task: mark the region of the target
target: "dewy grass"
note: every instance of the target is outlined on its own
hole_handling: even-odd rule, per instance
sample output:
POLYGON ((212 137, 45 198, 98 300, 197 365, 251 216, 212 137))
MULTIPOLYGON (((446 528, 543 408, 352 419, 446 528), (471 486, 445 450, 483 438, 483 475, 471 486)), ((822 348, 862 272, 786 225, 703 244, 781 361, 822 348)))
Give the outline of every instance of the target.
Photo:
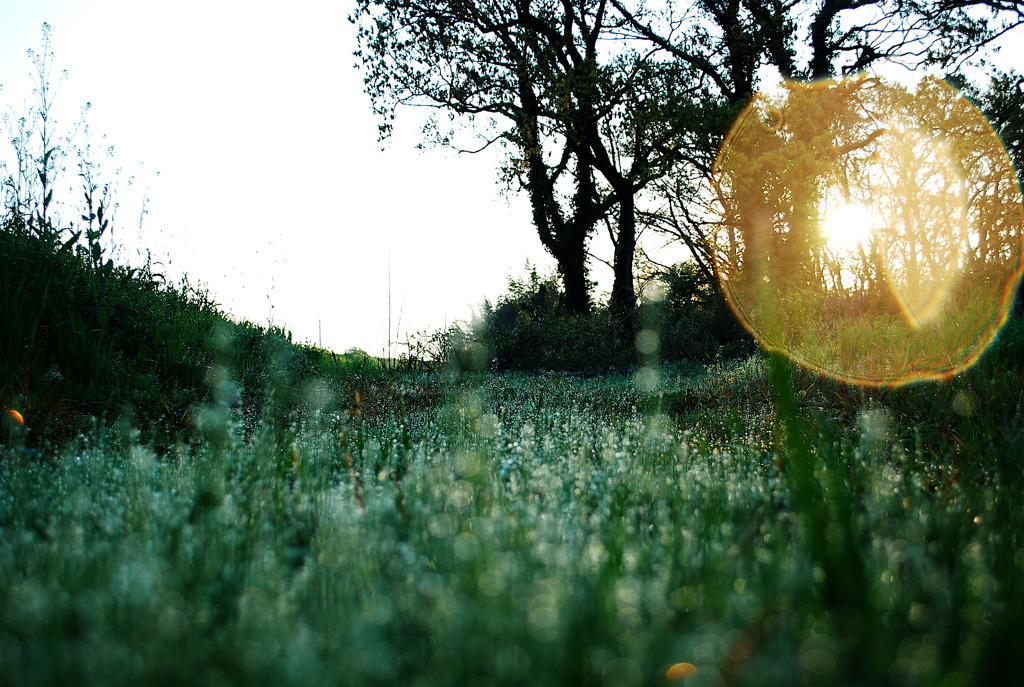
MULTIPOLYGON (((627 378, 571 379, 553 376, 484 378, 448 388, 440 404, 416 403, 417 396, 435 398, 432 386, 414 381, 392 392, 404 398, 395 413, 336 414, 311 409, 297 425, 279 427, 268 421, 250 433, 229 422, 220 440, 180 449, 177 459, 159 458, 125 428, 88 432, 52 460, 9 450, 0 459, 0 669, 10 684, 656 685, 679 662, 695 665, 687 685, 985 684, 1014 659, 1005 630, 1021 605, 1020 506, 999 481, 930 483, 926 471, 910 467, 912 448, 887 440, 883 423, 867 424, 858 439, 807 434, 803 484, 790 454, 781 473, 772 450, 744 441, 717 442, 649 412, 627 378), (855 574, 858 584, 829 589, 834 575, 855 574)), ((745 371, 742 383, 753 384, 757 371, 745 371)))
MULTIPOLYGON (((654 372, 656 346, 647 346, 651 375, 593 377, 390 374, 364 355, 348 358, 294 345, 283 331, 227 322, 203 293, 163 286, 149 269, 99 271, 95 254, 80 252, 47 213, 51 174, 44 168, 41 188, 6 208, 0 239, 0 402, 0 683, 24 685, 596 685, 630 687, 684 680, 686 685, 986 685, 1018 682, 1019 618, 1024 617, 1022 324, 1015 320, 975 369, 938 385, 869 392, 795 373, 778 358, 654 372)), ((582 341, 580 324, 551 322, 556 341, 582 341)))

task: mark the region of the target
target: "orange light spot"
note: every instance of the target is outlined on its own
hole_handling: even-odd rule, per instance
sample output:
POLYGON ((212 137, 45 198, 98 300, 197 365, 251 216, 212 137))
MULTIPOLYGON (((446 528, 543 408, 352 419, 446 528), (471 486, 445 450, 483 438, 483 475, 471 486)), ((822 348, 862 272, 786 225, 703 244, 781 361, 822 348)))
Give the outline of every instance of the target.
POLYGON ((9 409, 8 412, 19 424, 24 424, 24 419, 21 413, 14 409, 9 409))
POLYGON ((682 662, 673 665, 666 671, 666 680, 673 681, 682 680, 695 674, 698 672, 696 667, 692 663, 682 662))

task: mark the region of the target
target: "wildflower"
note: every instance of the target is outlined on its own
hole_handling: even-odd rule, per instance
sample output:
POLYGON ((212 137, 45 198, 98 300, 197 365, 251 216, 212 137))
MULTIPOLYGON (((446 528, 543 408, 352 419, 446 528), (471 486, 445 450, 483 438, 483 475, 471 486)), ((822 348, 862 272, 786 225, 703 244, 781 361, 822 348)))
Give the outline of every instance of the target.
POLYGON ((513 455, 503 461, 499 473, 500 479, 505 479, 508 475, 511 470, 515 465, 517 461, 517 456, 513 455))

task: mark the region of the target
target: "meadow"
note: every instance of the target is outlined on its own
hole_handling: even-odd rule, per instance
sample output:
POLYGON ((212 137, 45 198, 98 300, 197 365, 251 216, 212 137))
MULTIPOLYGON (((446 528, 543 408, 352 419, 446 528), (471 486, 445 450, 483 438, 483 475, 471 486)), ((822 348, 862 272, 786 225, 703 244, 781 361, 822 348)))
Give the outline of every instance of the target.
MULTIPOLYGON (((227 318, 201 288, 170 283, 151 265, 119 267, 110 256, 107 188, 86 180, 82 222, 62 221, 51 204, 61 146, 47 135, 43 129, 17 138, 22 166, 4 180, 0 256, 0 685, 42 686, 195 685, 603 686, 836 686, 977 687, 1019 683, 1024 590, 1024 319, 1012 318, 978 364, 949 380, 872 390, 827 380, 752 348, 717 292, 690 264, 669 269, 666 303, 643 311, 640 337, 607 337, 605 312, 592 320, 561 317, 533 272, 492 309, 489 341, 457 329, 440 332, 423 345, 453 366, 376 360, 356 350, 343 355, 293 343, 288 332, 227 318)), ((37 68, 45 113, 46 50, 37 68)))
POLYGON ((34 685, 620 685, 1011 685, 1022 646, 1016 624, 1024 611, 1024 548, 1021 544, 1022 327, 1015 321, 978 367, 945 383, 871 392, 819 379, 762 355, 699 367, 662 368, 653 388, 624 373, 600 376, 424 373, 340 375, 305 384, 294 412, 284 417, 270 404, 254 419, 211 394, 194 438, 154 449, 128 422, 98 422, 48 455, 8 442, 0 454, 0 671, 5 684, 34 685))

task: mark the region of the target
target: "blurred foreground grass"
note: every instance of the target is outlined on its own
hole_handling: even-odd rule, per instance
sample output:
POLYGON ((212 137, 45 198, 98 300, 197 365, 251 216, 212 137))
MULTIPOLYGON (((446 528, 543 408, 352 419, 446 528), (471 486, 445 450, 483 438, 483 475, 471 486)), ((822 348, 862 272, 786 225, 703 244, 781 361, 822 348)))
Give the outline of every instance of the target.
POLYGON ((812 471, 824 497, 815 509, 800 505, 775 438, 782 440, 764 362, 753 360, 661 377, 658 393, 641 395, 629 377, 496 376, 447 382, 428 376, 379 379, 346 413, 308 404, 297 421, 248 424, 230 412, 214 414, 203 439, 158 456, 122 424, 83 433, 52 459, 8 448, 0 456, 0 672, 6 685, 254 685, 660 685, 688 671, 666 672, 677 662, 695 665, 685 685, 1005 685, 1022 646, 1014 624, 1024 614, 1019 369, 999 359, 947 384, 873 395, 796 376, 812 471), (842 554, 857 562, 855 571, 835 566, 842 554))

